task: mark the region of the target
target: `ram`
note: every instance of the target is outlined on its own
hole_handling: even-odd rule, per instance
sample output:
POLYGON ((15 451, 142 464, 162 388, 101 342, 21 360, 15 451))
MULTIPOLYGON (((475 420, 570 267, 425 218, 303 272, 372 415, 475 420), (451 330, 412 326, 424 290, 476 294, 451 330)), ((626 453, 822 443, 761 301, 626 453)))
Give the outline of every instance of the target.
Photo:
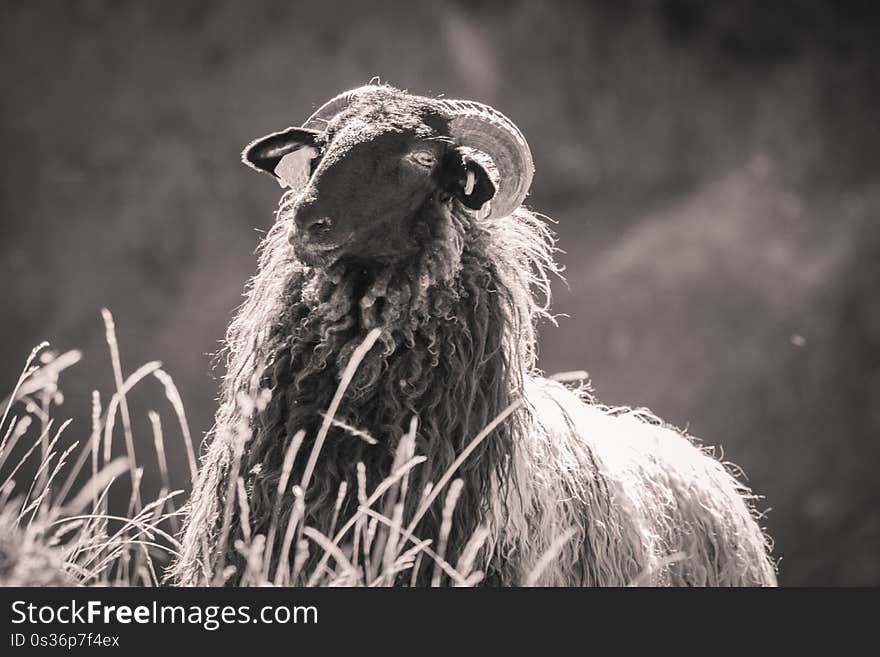
POLYGON ((220 408, 189 507, 181 557, 170 572, 176 583, 239 582, 250 565, 246 546, 265 539, 260 570, 281 583, 314 583, 329 562, 357 561, 358 545, 375 538, 377 514, 364 505, 386 510, 403 543, 422 545, 435 559, 404 560, 394 584, 460 584, 454 569, 433 566, 464 563, 486 585, 775 585, 775 569, 748 492, 721 463, 681 433, 644 412, 600 406, 587 391, 543 378, 536 366, 536 322, 548 314, 551 277, 556 273, 553 236, 543 220, 522 206, 532 181, 533 162, 525 137, 508 118, 482 103, 420 97, 380 84, 345 92, 326 103, 302 125, 259 138, 244 149, 243 162, 286 185, 275 223, 262 244, 259 269, 226 335, 227 367, 220 408), (350 380, 342 381, 353 358, 361 359, 350 380), (295 538, 283 528, 298 523, 295 538))

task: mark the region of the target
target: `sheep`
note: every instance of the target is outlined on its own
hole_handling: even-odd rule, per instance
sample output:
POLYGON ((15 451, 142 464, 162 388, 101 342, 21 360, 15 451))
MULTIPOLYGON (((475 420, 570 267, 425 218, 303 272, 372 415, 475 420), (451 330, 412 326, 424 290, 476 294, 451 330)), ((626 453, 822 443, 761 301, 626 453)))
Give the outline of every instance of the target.
MULTIPOLYGON (((447 563, 454 563, 467 550, 485 585, 619 586, 632 585, 776 585, 775 565, 748 490, 720 462, 685 435, 644 411, 601 406, 585 386, 573 388, 543 377, 536 365, 536 323, 549 315, 551 277, 558 273, 553 235, 542 218, 522 206, 533 179, 533 158, 522 132, 499 111, 479 103, 416 96, 387 85, 370 85, 340 94, 319 108, 305 123, 255 140, 241 154, 245 165, 274 176, 284 188, 276 221, 261 245, 259 269, 226 335, 227 366, 217 418, 188 508, 182 555, 170 570, 171 581, 184 585, 210 581, 237 584, 247 566, 240 550, 242 537, 267 536, 268 574, 290 566, 294 551, 275 530, 296 514, 301 523, 329 536, 357 511, 359 488, 370 492, 396 468, 395 453, 407 439, 415 439, 409 451, 426 459, 407 473, 409 490, 426 491, 469 449, 456 471, 458 499, 446 528, 441 496, 418 517, 421 495, 408 495, 397 517, 403 526, 415 519, 414 537, 442 544, 447 563), (354 373, 313 463, 306 463, 347 364, 372 331, 379 336, 354 373), (496 424, 477 445, 470 441, 494 420, 496 424), (309 470, 304 491, 286 483, 302 481, 309 470), (230 504, 237 488, 244 499, 230 504), (480 532, 482 544, 467 543, 480 532)), ((454 583, 442 573, 439 579, 425 561, 394 583, 454 583)), ((319 550, 306 554, 287 582, 299 583, 321 563, 319 550)))

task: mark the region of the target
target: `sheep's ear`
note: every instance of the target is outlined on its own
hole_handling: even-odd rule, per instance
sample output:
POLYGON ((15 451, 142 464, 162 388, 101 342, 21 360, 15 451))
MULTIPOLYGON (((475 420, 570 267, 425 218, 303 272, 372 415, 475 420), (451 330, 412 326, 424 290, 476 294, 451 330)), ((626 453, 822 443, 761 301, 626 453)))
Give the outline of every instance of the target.
POLYGON ((320 133, 309 129, 291 127, 285 130, 261 137, 248 144, 243 151, 241 157, 243 163, 257 170, 269 173, 277 177, 276 168, 283 157, 306 147, 314 147, 317 138, 320 133))
POLYGON ((461 147, 457 149, 460 158, 460 162, 454 187, 454 193, 465 206, 474 210, 479 210, 494 197, 497 189, 498 173, 493 161, 488 155, 480 151, 465 147, 461 147))

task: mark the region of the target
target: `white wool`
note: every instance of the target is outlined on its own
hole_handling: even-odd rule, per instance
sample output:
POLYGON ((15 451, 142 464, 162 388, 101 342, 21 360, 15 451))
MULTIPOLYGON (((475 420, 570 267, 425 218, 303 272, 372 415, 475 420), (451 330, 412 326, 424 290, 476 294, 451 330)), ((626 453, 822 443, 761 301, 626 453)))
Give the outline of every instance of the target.
POLYGON ((560 384, 534 378, 526 383, 526 397, 531 407, 534 429, 519 447, 509 475, 517 485, 508 487, 505 507, 497 493, 492 507, 493 551, 491 558, 499 563, 514 564, 515 578, 523 582, 558 536, 571 529, 573 533, 551 565, 543 569, 538 585, 776 585, 775 570, 767 555, 768 542, 749 507, 743 486, 716 460, 681 433, 662 424, 646 412, 602 407, 584 400, 560 384))

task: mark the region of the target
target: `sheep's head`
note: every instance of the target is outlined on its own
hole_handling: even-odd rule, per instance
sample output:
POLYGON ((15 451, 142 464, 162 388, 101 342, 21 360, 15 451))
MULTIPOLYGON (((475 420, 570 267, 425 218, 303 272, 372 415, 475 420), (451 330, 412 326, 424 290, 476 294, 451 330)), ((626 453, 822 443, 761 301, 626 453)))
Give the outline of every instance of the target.
POLYGON ((272 174, 289 190, 282 199, 280 220, 290 220, 289 237, 299 259, 316 267, 347 259, 367 263, 393 263, 419 251, 432 228, 415 225, 426 217, 447 217, 456 203, 479 218, 507 215, 520 205, 527 194, 533 171, 531 156, 523 135, 507 118, 490 107, 469 101, 455 101, 414 96, 387 86, 366 86, 341 94, 324 105, 300 127, 292 128, 257 139, 246 147, 241 158, 251 167, 272 174))

